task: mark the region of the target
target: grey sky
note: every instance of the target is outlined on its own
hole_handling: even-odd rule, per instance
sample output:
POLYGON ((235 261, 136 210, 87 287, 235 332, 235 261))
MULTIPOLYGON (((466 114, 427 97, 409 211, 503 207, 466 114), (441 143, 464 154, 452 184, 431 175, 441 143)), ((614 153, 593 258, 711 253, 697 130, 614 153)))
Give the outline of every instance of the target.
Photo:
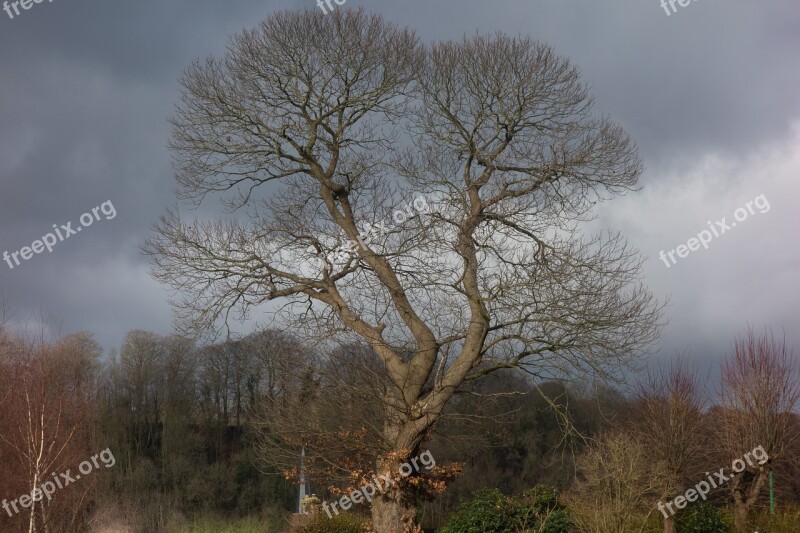
MULTIPOLYGON (((729 348, 733 336, 747 326, 785 328, 789 339, 799 348, 800 254, 796 246, 800 165, 800 6, 796 0, 695 0, 668 17, 657 1, 521 0, 347 1, 344 8, 364 6, 397 23, 415 28, 424 41, 455 38, 478 31, 528 34, 546 42, 579 66, 596 99, 597 111, 611 115, 638 141, 647 169, 643 177, 644 190, 602 206, 593 228, 620 230, 647 256, 646 281, 659 297, 671 296, 661 351, 665 356, 686 348, 698 358, 716 358, 729 348), (706 221, 728 216, 761 193, 770 201, 770 212, 756 214, 667 270, 657 252, 674 248, 707 227, 706 221)), ((48 232, 53 224, 63 224, 109 199, 117 209, 117 218, 100 222, 12 270, 0 262, 0 289, 18 321, 46 313, 61 323, 62 334, 89 329, 106 348, 118 347, 126 330, 140 328, 166 334, 171 331, 167 291, 147 276, 148 265, 138 248, 156 219, 175 200, 167 144, 169 116, 177 95, 177 77, 193 59, 221 52, 229 35, 253 24, 277 9, 316 8, 313 0, 291 2, 183 0, 140 1, 58 0, 37 4, 12 20, 0 10, 0 252, 17 250, 48 232)))

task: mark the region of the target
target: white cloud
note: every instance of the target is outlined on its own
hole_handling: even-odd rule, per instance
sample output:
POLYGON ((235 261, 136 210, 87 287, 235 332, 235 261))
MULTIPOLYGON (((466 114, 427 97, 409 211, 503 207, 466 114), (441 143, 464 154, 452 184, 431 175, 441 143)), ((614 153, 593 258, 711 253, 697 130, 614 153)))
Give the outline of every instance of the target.
MULTIPOLYGON (((765 325, 777 328, 788 327, 797 320, 800 291, 800 279, 797 275, 800 253, 793 235, 800 226, 800 213, 795 206, 800 193, 800 122, 796 122, 784 140, 753 148, 751 152, 739 155, 707 154, 682 173, 666 170, 656 170, 645 174, 645 190, 605 204, 599 210, 599 217, 593 228, 606 227, 623 232, 632 244, 648 257, 645 267, 646 283, 661 297, 670 296, 672 304, 666 313, 672 325, 665 330, 665 345, 672 346, 695 341, 703 343, 735 336, 749 323, 758 328, 765 325), (771 209, 763 214, 753 205, 755 213, 710 242, 708 249, 698 248, 669 268, 659 258, 659 252, 672 250, 708 227, 707 222, 726 218, 727 223, 735 222, 733 212, 763 193, 771 209)), ((787 331, 795 343, 800 340, 797 332, 787 331)))

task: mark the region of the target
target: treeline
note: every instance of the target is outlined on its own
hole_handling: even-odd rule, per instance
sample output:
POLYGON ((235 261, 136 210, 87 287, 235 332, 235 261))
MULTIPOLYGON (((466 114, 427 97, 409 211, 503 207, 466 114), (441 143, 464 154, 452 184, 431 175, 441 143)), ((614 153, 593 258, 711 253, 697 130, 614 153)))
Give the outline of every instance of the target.
MULTIPOLYGON (((337 489, 352 485, 355 472, 368 472, 383 449, 379 437, 386 383, 378 357, 361 345, 346 344, 323 350, 279 330, 265 330, 243 338, 200 347, 185 339, 131 331, 118 351, 104 357, 98 344, 85 332, 49 342, 42 338, 21 338, 0 330, 0 461, 4 475, 0 497, 18 504, 0 515, 2 531, 99 531, 130 526, 138 532, 177 531, 210 517, 229 522, 249 517, 262 530, 280 531, 295 507, 300 446, 306 447, 306 472, 312 491, 325 501, 339 498, 337 489), (97 469, 46 498, 19 501, 53 475, 71 470, 107 447, 116 457, 114 467, 97 469)), ((634 531, 643 525, 674 532, 675 524, 656 510, 656 503, 669 501, 758 445, 771 457, 765 465, 750 466, 734 480, 710 492, 709 502, 731 509, 739 525, 752 523, 754 510, 766 508, 768 470, 772 470, 781 508, 800 499, 797 467, 799 424, 793 413, 798 401, 797 365, 785 346, 771 337, 747 333, 725 364, 714 404, 697 370, 682 360, 642 377, 638 384, 620 391, 588 382, 537 382, 518 370, 499 371, 461 389, 425 445, 438 462, 427 485, 419 484, 420 520, 427 529, 445 525, 457 507, 483 488, 496 488, 506 495, 519 495, 540 484, 559 491, 573 528, 584 531, 634 531)))

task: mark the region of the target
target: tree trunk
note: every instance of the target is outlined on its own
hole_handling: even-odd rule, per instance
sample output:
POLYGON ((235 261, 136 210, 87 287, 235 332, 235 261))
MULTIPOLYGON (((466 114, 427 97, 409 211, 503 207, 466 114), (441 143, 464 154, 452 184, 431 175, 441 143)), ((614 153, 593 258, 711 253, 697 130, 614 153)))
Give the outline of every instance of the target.
POLYGON ((734 506, 734 531, 739 532, 743 532, 747 531, 747 525, 749 510, 745 503, 742 503, 734 506))
POLYGON ((371 508, 374 533, 410 533, 422 530, 415 527, 416 506, 404 491, 400 475, 401 465, 416 456, 430 426, 419 421, 409 421, 389 414, 383 428, 384 437, 387 442, 394 443, 393 449, 384 457, 379 458, 376 465, 378 475, 386 475, 396 482, 387 487, 384 479, 383 488, 378 490, 383 495, 373 500, 371 508))
POLYGON ((737 532, 745 532, 749 531, 748 522, 751 508, 753 507, 762 491, 767 478, 767 472, 762 468, 754 474, 754 478, 749 487, 742 484, 742 474, 736 474, 731 483, 732 485, 734 505, 734 530, 737 532))
MULTIPOLYGON (((674 514, 669 514, 669 516, 665 517, 663 524, 663 533, 677 533, 674 514)), ((678 481, 672 489, 672 490, 667 501, 673 501, 676 496, 684 494, 685 490, 683 484, 678 481)), ((680 479, 679 472, 672 471, 671 475, 673 479, 680 479)))
POLYGON ((376 533, 402 533, 412 530, 407 526, 412 523, 416 515, 416 508, 412 505, 404 504, 397 496, 390 493, 374 500, 372 504, 372 513, 373 531, 376 533))
POLYGON ((664 519, 664 533, 676 533, 675 518, 674 516, 669 516, 664 519))

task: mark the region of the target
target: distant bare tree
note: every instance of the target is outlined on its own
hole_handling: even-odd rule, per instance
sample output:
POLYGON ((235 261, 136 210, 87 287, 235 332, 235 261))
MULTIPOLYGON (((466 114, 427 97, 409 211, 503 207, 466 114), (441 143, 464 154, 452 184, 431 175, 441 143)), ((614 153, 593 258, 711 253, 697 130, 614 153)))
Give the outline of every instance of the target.
MULTIPOLYGON (((380 358, 388 378, 376 440, 382 451, 376 458, 376 470, 392 470, 419 449, 459 386, 499 368, 522 366, 541 376, 582 370, 612 379, 621 365, 632 363, 657 336, 660 305, 640 283, 640 258, 619 235, 582 237, 577 223, 590 218, 594 203, 635 189, 642 167, 635 145, 616 123, 592 116, 592 100, 575 67, 543 43, 497 34, 422 47, 412 33, 359 10, 341 10, 327 16, 315 12, 279 13, 234 37, 224 58, 195 62, 185 73, 171 141, 181 197, 198 203, 217 193, 237 215, 223 221, 182 221, 175 210, 163 217, 143 249, 153 257, 155 277, 184 293, 176 305, 180 324, 193 332, 213 330, 271 300, 285 300, 281 311, 301 334, 333 339, 345 333, 362 338, 380 358), (428 196, 417 204, 438 204, 426 216, 395 217, 403 187, 428 196), (358 242, 341 260, 326 259, 345 240, 358 242), (397 222, 366 239, 366 225, 379 226, 393 216, 397 222)), ((372 503, 373 520, 376 531, 400 530, 414 513, 414 501, 395 489, 372 503)))
POLYGON ((165 351, 160 337, 156 334, 140 330, 134 330, 127 333, 119 353, 120 379, 126 404, 125 408, 130 431, 133 435, 133 452, 138 455, 151 448, 158 439, 158 425, 161 419, 160 407, 163 403, 164 390, 161 385, 162 367, 165 351))
POLYGON ((285 351, 283 358, 275 357, 273 364, 279 366, 283 386, 276 392, 263 397, 257 419, 262 432, 261 449, 263 457, 287 472, 295 472, 301 447, 305 447, 307 457, 305 463, 307 475, 319 486, 336 485, 346 487, 352 483, 352 472, 368 472, 374 465, 374 459, 382 449, 382 443, 375 438, 380 434, 382 404, 381 399, 385 393, 385 381, 379 368, 380 360, 374 352, 364 345, 353 344, 337 347, 323 357, 317 357, 312 353, 297 353, 308 357, 304 362, 302 358, 289 359, 290 351, 285 351))
MULTIPOLYGON (((634 405, 636 409, 635 418, 629 426, 631 436, 639 441, 647 451, 650 460, 661 465, 662 477, 655 480, 661 491, 660 498, 667 501, 684 492, 686 478, 697 472, 693 465, 703 464, 701 458, 708 457, 706 450, 708 442, 703 426, 706 421, 703 410, 706 402, 697 369, 683 358, 679 358, 664 368, 649 371, 645 380, 637 387, 634 405)), ((671 515, 664 519, 664 533, 676 533, 674 516, 671 515)))
POLYGON ((729 463, 761 445, 771 460, 768 465, 748 464, 743 472, 732 477, 726 486, 730 493, 734 507, 735 525, 738 530, 745 531, 750 511, 757 502, 765 486, 770 468, 786 466, 797 459, 787 451, 796 449, 800 433, 793 414, 800 400, 800 366, 794 353, 787 347, 785 338, 778 339, 770 332, 759 335, 749 328, 746 333, 735 341, 733 354, 723 365, 720 390, 721 408, 714 414, 715 428, 713 441, 720 460, 729 463))

